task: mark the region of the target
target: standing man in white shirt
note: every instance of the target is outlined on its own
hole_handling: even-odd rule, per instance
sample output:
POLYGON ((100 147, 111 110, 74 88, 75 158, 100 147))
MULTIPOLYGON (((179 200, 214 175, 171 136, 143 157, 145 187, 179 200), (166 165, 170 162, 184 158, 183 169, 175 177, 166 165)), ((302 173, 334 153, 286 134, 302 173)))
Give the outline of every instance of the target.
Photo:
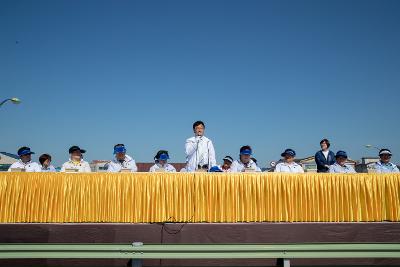
POLYGON ((87 152, 85 151, 87 150, 82 149, 78 146, 73 146, 69 148, 70 159, 62 165, 61 172, 91 172, 91 169, 89 163, 83 160, 83 153, 87 152))
POLYGON ((110 172, 137 172, 137 166, 134 159, 128 155, 126 153, 126 147, 122 144, 118 144, 114 146, 114 153, 115 157, 112 161, 107 164, 107 171, 110 172))
POLYGON ((281 155, 283 159, 283 161, 277 164, 275 168, 275 172, 295 173, 304 173, 304 171, 302 167, 294 161, 296 154, 294 150, 292 149, 286 149, 281 155))
POLYGON ((17 151, 18 155, 20 158, 20 160, 14 163, 9 167, 8 172, 13 171, 34 172, 41 172, 41 168, 38 163, 34 162, 32 162, 31 157, 31 155, 36 153, 31 151, 29 147, 22 147, 17 151))
POLYGON ((195 136, 187 139, 185 145, 185 151, 187 164, 186 168, 187 172, 202 171, 208 171, 212 167, 216 165, 215 150, 212 141, 208 138, 204 136, 205 124, 201 121, 196 121, 193 125, 193 131, 195 136))

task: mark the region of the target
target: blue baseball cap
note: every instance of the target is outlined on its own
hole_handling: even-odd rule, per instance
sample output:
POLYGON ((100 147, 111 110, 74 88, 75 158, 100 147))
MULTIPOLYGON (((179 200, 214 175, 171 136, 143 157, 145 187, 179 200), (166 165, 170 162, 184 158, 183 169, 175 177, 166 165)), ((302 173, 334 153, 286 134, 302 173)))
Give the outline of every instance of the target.
POLYGON ((114 154, 121 153, 126 153, 126 149, 125 146, 117 146, 115 147, 114 148, 114 154))
POLYGON ((159 160, 168 160, 169 158, 168 154, 164 153, 159 155, 159 160))
POLYGON ((214 166, 210 168, 209 172, 222 172, 222 171, 218 166, 214 166))
POLYGON ((239 154, 244 155, 252 155, 252 150, 250 149, 245 149, 239 152, 241 153, 239 154))
POLYGON ((283 157, 287 156, 286 155, 294 157, 296 156, 296 152, 292 149, 287 149, 280 155, 283 157))
POLYGON ((341 157, 346 158, 347 160, 348 157, 346 152, 344 151, 340 151, 342 150, 338 151, 337 152, 335 156, 336 158, 341 157))
POLYGON ((28 155, 35 154, 35 153, 31 151, 29 147, 20 147, 22 148, 18 149, 18 152, 17 152, 19 156, 28 155))

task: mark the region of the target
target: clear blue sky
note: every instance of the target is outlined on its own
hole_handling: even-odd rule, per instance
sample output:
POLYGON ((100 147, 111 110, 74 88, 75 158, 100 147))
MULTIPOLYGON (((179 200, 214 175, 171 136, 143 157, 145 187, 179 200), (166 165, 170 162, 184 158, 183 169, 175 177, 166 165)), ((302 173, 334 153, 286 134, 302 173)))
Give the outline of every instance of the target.
POLYGON ((399 116, 400 76, 400 1, 94 1, 28 1, 2 0, 0 6, 0 98, 17 96, 24 102, 19 106, 8 104, 0 108, 1 130, 0 151, 15 152, 19 146, 28 145, 38 154, 47 152, 53 155, 54 162, 59 165, 68 158, 67 149, 75 143, 88 150, 86 160, 111 159, 114 143, 125 143, 129 153, 140 162, 150 162, 158 149, 169 149, 173 161, 184 162, 184 140, 192 135, 192 123, 196 120, 206 121, 206 135, 213 139, 219 160, 228 153, 236 158, 241 145, 251 145, 261 166, 270 161, 278 159, 281 152, 288 147, 295 149, 299 157, 312 155, 319 147, 319 141, 326 136, 331 140, 333 150, 345 149, 351 158, 358 159, 362 156, 375 155, 376 151, 364 148, 365 143, 392 148, 395 163, 400 161, 399 116))

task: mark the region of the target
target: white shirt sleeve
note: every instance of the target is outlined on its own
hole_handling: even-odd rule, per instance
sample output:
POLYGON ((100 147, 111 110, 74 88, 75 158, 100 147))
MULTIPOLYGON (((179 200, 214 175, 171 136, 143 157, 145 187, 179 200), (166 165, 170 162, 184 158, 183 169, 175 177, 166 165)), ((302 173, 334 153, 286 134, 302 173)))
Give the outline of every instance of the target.
POLYGON ((91 172, 91 170, 90 166, 88 162, 85 162, 85 166, 84 167, 83 172, 91 172))
POLYGON ((11 172, 11 168, 12 169, 16 168, 16 166, 18 162, 16 162, 12 164, 11 165, 8 170, 8 172, 11 172))
POLYGON ((149 172, 155 172, 156 165, 154 165, 150 167, 149 172))
POLYGON ((131 171, 133 172, 137 172, 138 170, 137 166, 134 159, 133 161, 132 159, 132 164, 131 162, 132 166, 131 171))
POLYGON ((281 164, 279 162, 275 167, 274 172, 281 172, 281 166, 280 168, 281 164))
POLYGON ((108 163, 107 166, 107 172, 113 173, 116 172, 115 167, 114 169, 114 164, 112 161, 108 163))
POLYGON ((209 144, 209 156, 208 154, 209 158, 210 165, 209 168, 210 168, 214 166, 216 166, 216 162, 215 151, 212 141, 210 139, 208 146, 209 144))
POLYGON ((185 147, 185 153, 187 157, 191 156, 192 155, 196 152, 198 143, 191 138, 190 138, 186 140, 185 147))
POLYGON ((36 163, 34 168, 34 172, 42 172, 40 165, 37 163, 36 163))
POLYGON ((65 172, 66 166, 65 167, 66 163, 63 163, 63 164, 61 168, 60 172, 65 172))

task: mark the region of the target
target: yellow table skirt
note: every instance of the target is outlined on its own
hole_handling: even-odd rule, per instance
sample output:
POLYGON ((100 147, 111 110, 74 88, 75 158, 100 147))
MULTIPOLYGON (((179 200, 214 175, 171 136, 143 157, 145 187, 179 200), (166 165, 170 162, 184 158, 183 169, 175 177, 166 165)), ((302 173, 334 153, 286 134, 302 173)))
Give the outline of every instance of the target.
POLYGON ((0 223, 27 222, 125 222, 132 223, 167 222, 349 222, 372 221, 400 221, 400 174, 319 174, 311 173, 305 174, 249 173, 237 174, 195 173, 119 173, 115 174, 103 173, 75 174, 49 173, 0 173, 0 223))

